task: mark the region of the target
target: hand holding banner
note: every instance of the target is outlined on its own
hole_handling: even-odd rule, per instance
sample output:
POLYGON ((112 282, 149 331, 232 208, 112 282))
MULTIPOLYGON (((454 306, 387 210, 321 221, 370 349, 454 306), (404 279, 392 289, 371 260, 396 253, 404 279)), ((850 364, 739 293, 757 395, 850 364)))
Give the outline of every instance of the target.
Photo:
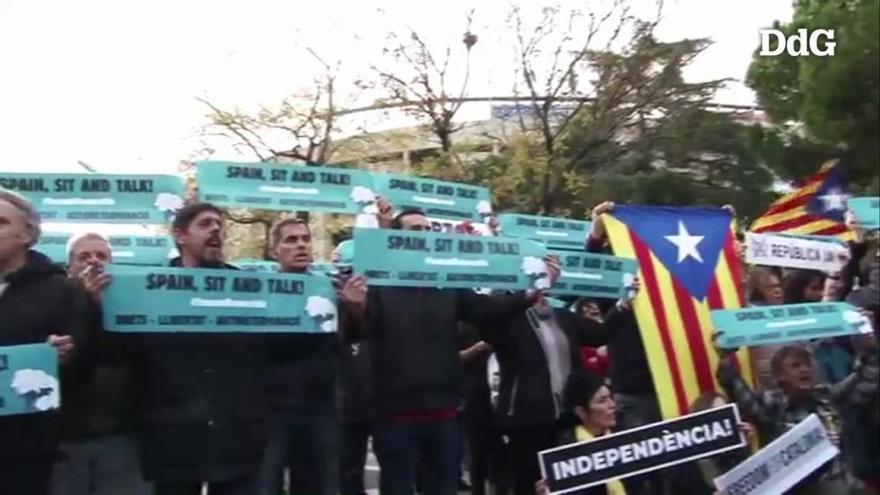
POLYGON ((591 222, 579 220, 507 213, 497 215, 504 236, 509 237, 529 239, 543 244, 550 248, 583 251, 591 228, 591 222))
POLYGON ((199 195, 203 200, 220 206, 269 209, 286 211, 301 210, 361 214, 375 214, 374 208, 375 196, 372 189, 372 178, 368 172, 354 169, 292 165, 277 165, 262 163, 245 163, 204 161, 198 163, 197 176, 199 195))
POLYGON ((335 332, 337 328, 337 310, 334 290, 329 278, 319 275, 249 272, 233 270, 161 268, 109 265, 108 272, 113 279, 102 296, 105 328, 110 331, 125 332, 254 332, 309 333, 335 332))
POLYGON ((746 256, 746 262, 753 265, 776 266, 790 268, 809 269, 827 272, 838 272, 844 267, 849 256, 849 249, 840 241, 836 238, 819 239, 813 236, 802 236, 774 234, 747 233, 746 238, 747 247, 746 256))
POLYGON ((355 229, 354 242, 356 246, 353 266, 356 274, 366 275, 371 286, 398 286, 454 288, 490 288, 514 290, 524 290, 530 288, 549 289, 549 277, 543 258, 547 254, 543 246, 528 240, 493 237, 467 236, 413 231, 374 229, 355 229))
POLYGON ((855 307, 845 302, 830 302, 742 308, 740 309, 711 311, 711 318, 716 330, 720 333, 716 343, 722 348, 735 348, 743 346, 753 346, 798 341, 847 335, 871 333, 871 322, 855 307))
POLYGON ((184 184, 179 177, 163 175, 64 174, 8 174, 0 177, 0 187, 18 192, 32 202, 44 222, 73 223, 118 223, 163 224, 169 222, 177 210, 183 206, 184 184))
POLYGON ((60 407, 60 392, 57 351, 49 345, 43 343, 0 347, 0 416, 46 412, 60 407))
POLYGON ((559 279, 549 292, 553 295, 573 295, 583 297, 608 298, 615 299, 624 298, 633 285, 637 271, 636 260, 606 255, 595 254, 586 252, 562 251, 550 251, 550 253, 559 257, 562 271, 559 279))
POLYGON ((839 451, 829 439, 823 424, 814 413, 800 423, 730 471, 714 480, 715 487, 724 495, 744 495, 781 494, 790 488, 837 455, 839 451))

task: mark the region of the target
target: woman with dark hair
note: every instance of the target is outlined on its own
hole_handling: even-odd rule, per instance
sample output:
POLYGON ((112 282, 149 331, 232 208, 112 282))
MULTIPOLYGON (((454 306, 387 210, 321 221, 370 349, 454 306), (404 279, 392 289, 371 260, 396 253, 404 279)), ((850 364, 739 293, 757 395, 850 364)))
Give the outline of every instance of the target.
MULTIPOLYGON (((616 425, 616 406, 610 389, 602 379, 590 373, 578 372, 570 376, 565 388, 566 411, 571 415, 572 427, 563 432, 560 438, 559 445, 565 445, 580 442, 587 442, 606 435, 612 432, 616 425)), ((578 492, 584 495, 626 495, 626 490, 623 483, 618 479, 613 479, 601 485, 597 485, 578 492)), ((537 488, 538 494, 547 494, 547 489, 543 483, 539 482, 537 488)))
POLYGON ((784 278, 783 287, 783 298, 785 304, 797 304, 804 303, 821 302, 823 297, 826 275, 820 271, 812 270, 795 269, 787 272, 784 278))
POLYGON ((747 283, 747 296, 748 304, 752 306, 778 305, 784 303, 784 294, 782 288, 781 279, 779 271, 769 267, 757 266, 752 268, 749 272, 747 283))

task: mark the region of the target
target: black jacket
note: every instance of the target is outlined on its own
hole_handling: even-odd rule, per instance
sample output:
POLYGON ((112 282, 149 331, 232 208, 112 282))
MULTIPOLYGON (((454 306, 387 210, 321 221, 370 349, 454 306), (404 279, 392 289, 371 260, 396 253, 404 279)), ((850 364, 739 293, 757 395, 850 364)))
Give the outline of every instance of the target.
POLYGON ((86 294, 82 294, 87 307, 85 331, 87 335, 86 344, 78 349, 71 365, 71 372, 65 375, 61 385, 64 402, 62 413, 62 439, 72 441, 99 438, 105 436, 133 432, 136 407, 136 392, 131 381, 131 363, 117 357, 116 350, 124 336, 105 331, 103 327, 101 306, 86 294))
POLYGON ((339 372, 337 390, 339 420, 344 423, 362 423, 371 421, 373 417, 373 410, 371 397, 370 374, 370 357, 369 344, 366 340, 354 344, 343 343, 341 347, 341 356, 339 364, 339 372))
MULTIPOLYGON (((606 316, 604 330, 597 338, 596 345, 600 346, 607 345, 608 359, 610 367, 609 376, 614 388, 615 393, 656 396, 645 349, 635 314, 632 310, 620 311, 614 306, 606 316)), ((603 244, 596 244, 590 236, 587 243, 587 250, 591 252, 611 254, 605 251, 603 244)))
MULTIPOLYGON (((464 406, 463 411, 464 416, 470 420, 488 427, 493 416, 493 410, 491 400, 491 392, 488 374, 488 364, 491 354, 487 352, 463 363, 464 378, 463 389, 464 406)), ((472 324, 460 323, 459 328, 459 344, 461 350, 465 350, 483 340, 492 340, 472 324)))
POLYGON ((623 311, 613 308, 606 316, 604 325, 597 328, 592 337, 592 346, 599 346, 606 345, 608 350, 609 374, 615 393, 621 393, 639 395, 654 395, 654 389, 645 349, 634 312, 630 310, 623 311))
MULTIPOLYGON (((340 338, 338 333, 325 334, 296 333, 292 334, 273 334, 266 336, 270 346, 272 364, 268 384, 270 410, 273 415, 285 416, 290 414, 323 415, 335 416, 336 412, 336 381, 340 355, 340 338)), ((341 303, 338 307, 339 323, 341 327, 344 323, 341 303)), ((333 279, 339 301, 340 281, 333 279)), ((312 276, 324 276, 319 273, 312 276)))
MULTIPOLYGON (((551 388, 548 364, 541 344, 525 313, 521 313, 508 327, 497 332, 489 339, 493 343, 501 374, 501 380, 497 412, 501 427, 508 428, 553 424, 557 420, 556 407, 551 388)), ((583 370, 579 346, 597 346, 596 341, 603 331, 602 324, 582 318, 566 310, 555 308, 554 313, 560 328, 568 339, 572 371, 583 370)))
MULTIPOLYGON (((221 481, 258 473, 266 442, 268 354, 266 337, 260 334, 238 333, 151 333, 138 335, 126 335, 139 392, 139 440, 143 469, 146 479, 173 482, 221 481)), ((171 265, 179 266, 176 259, 171 265)))
POLYGON ((363 331, 368 335, 371 357, 371 373, 374 404, 380 418, 410 413, 447 410, 459 407, 462 391, 462 366, 459 359, 458 322, 463 321, 482 327, 505 324, 531 304, 522 292, 512 295, 482 296, 470 290, 388 287, 379 287, 369 290, 363 331))
MULTIPOLYGON (((81 294, 68 279, 65 273, 42 254, 31 250, 24 267, 6 277, 9 285, 0 297, 0 346, 42 343, 52 334, 71 335, 77 348, 84 345, 84 336, 85 302, 81 294)), ((0 416, 0 462, 5 458, 25 459, 52 456, 56 452, 60 429, 59 414, 55 412, 10 416, 0 416)), ((62 394, 62 408, 65 400, 62 394)))

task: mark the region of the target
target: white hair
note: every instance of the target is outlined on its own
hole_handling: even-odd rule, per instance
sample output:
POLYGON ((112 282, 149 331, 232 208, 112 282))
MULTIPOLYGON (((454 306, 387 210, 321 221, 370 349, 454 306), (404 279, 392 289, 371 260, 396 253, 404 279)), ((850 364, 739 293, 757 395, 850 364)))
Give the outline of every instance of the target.
POLYGON ((81 241, 90 239, 103 241, 109 245, 109 240, 101 234, 93 232, 86 232, 73 235, 68 239, 66 246, 66 252, 69 262, 77 243, 81 241))
POLYGON ((38 212, 26 198, 15 192, 4 188, 0 188, 0 201, 4 201, 8 203, 25 217, 25 223, 32 236, 31 242, 27 247, 32 247, 38 243, 41 233, 41 227, 40 229, 41 220, 38 212))

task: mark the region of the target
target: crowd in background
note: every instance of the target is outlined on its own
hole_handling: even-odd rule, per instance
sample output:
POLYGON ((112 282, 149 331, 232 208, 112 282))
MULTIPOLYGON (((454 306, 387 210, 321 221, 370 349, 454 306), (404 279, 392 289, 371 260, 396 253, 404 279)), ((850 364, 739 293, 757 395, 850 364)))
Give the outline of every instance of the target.
MULTIPOLYGON (((201 494, 205 482, 210 495, 362 494, 366 455, 371 449, 379 460, 382 494, 451 494, 459 492, 526 495, 544 491, 536 453, 662 420, 632 300, 567 299, 560 308, 537 291, 481 293, 471 290, 369 286, 365 277, 352 275, 351 260, 336 252, 332 277, 339 307, 340 329, 337 334, 113 334, 102 329, 101 292, 112 280, 103 269, 113 258, 107 240, 97 232, 70 239, 67 268, 58 267, 32 248, 40 236, 40 220, 33 207, 15 194, 0 191, 0 346, 46 341, 57 348, 62 366, 62 411, 0 418, 0 495, 166 495, 201 494)), ((692 412, 736 402, 754 445, 765 446, 812 413, 817 414, 842 453, 797 486, 792 494, 880 493, 877 321, 880 292, 878 247, 859 233, 844 269, 839 274, 752 266, 743 285, 750 306, 846 300, 871 315, 875 333, 750 349, 757 387, 745 383, 728 350, 719 351, 718 390, 696 400, 692 412)), ((746 449, 592 487, 584 493, 616 495, 713 494, 712 480, 753 453, 746 449)), ((224 212, 208 203, 185 205, 174 218, 172 233, 180 255, 170 265, 187 268, 236 269, 223 259, 224 212)), ((271 251, 283 272, 313 275, 310 226, 288 218, 271 227, 271 251)), ((380 227, 416 231, 431 230, 429 220, 418 209, 393 213, 393 205, 379 199, 377 216, 380 227)), ((612 202, 595 207, 586 250, 608 252, 602 214, 614 211, 612 202)), ((558 259, 546 259, 551 280, 559 276, 558 259)))

